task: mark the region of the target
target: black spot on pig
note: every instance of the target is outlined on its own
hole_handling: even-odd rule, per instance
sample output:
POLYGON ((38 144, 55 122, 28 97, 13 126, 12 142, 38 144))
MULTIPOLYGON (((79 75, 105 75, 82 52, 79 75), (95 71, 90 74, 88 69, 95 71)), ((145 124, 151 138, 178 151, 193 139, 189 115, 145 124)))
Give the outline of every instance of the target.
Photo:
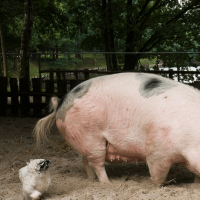
POLYGON ((92 81, 91 80, 87 80, 89 81, 86 81, 77 86, 67 94, 60 99, 57 110, 56 119, 59 118, 63 121, 64 121, 66 114, 73 106, 74 104, 74 100, 76 99, 80 99, 87 94, 88 91, 91 85, 92 81))
POLYGON ((141 95, 142 96, 146 98, 152 97, 153 96, 157 96, 176 86, 177 86, 177 83, 171 80, 158 75, 150 74, 139 73, 137 74, 136 75, 136 79, 140 80, 141 82, 139 87, 139 91, 141 95))
POLYGON ((66 93, 60 100, 58 104, 57 110, 60 108, 63 103, 64 99, 68 96, 67 95, 66 93))
POLYGON ((157 78, 152 78, 147 81, 146 82, 144 85, 144 90, 148 91, 147 92, 154 89, 159 87, 162 83, 162 81, 157 78))
POLYGON ((90 79, 89 81, 84 82, 74 88, 69 94, 69 95, 73 95, 75 99, 77 98, 81 98, 85 95, 86 95, 90 87, 91 83, 90 79))
POLYGON ((79 85, 72 90, 73 93, 77 93, 81 91, 83 88, 84 90, 84 86, 83 85, 79 85))

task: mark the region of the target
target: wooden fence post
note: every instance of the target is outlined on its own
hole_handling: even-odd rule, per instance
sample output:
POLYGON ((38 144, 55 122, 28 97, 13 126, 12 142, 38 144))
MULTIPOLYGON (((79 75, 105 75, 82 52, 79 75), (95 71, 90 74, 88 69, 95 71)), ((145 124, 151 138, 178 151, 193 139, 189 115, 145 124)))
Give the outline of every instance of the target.
POLYGON ((41 69, 41 54, 39 52, 38 57, 38 62, 39 74, 39 78, 41 78, 41 71, 40 73, 41 69))
POLYGON ((75 80, 78 80, 78 70, 74 70, 74 74, 75 80))
POLYGON ((16 94, 18 91, 17 78, 10 78, 10 86, 12 95, 11 98, 11 112, 13 116, 18 116, 18 105, 19 107, 18 95, 16 94))
MULTIPOLYGON (((42 103, 41 105, 42 101, 42 96, 33 96, 34 110, 34 116, 37 117, 41 117, 41 115, 42 113, 41 114, 42 109, 41 107, 42 103)), ((41 92, 41 78, 32 78, 33 92, 41 92)))
MULTIPOLYGON (((29 105, 30 101, 29 100, 29 96, 28 94, 26 95, 21 95, 20 97, 21 113, 22 116, 29 116, 29 110, 30 112, 29 105)), ((28 79, 28 82, 25 78, 21 78, 19 79, 20 83, 19 81, 20 85, 20 92, 27 92, 27 94, 30 90, 30 86, 29 88, 30 84, 28 79)))
POLYGON ((87 80, 89 79, 89 69, 84 69, 84 79, 87 80))
POLYGON ((77 87, 78 82, 77 84, 77 80, 70 80, 70 92, 76 85, 77 87))
POLYGON ((172 79, 173 79, 173 69, 171 69, 167 70, 169 71, 169 78, 172 79))
POLYGON ((200 90, 200 81, 194 81, 194 82, 193 86, 198 89, 200 90))
MULTIPOLYGON (((52 80, 46 80, 45 83, 45 88, 46 86, 45 90, 46 88, 45 92, 48 93, 52 93, 53 95, 54 91, 54 81, 52 80)), ((46 101, 47 105, 49 105, 50 101, 51 96, 50 98, 50 96, 46 96, 46 101)), ((48 108, 48 106, 46 108, 46 113, 49 113, 48 108)))
MULTIPOLYGON (((56 72, 57 80, 61 80, 61 72, 58 71, 56 72)), ((56 69, 59 70, 61 69, 56 69)))
POLYGON ((7 93, 6 95, 7 89, 7 77, 0 77, 0 116, 6 116, 7 99, 7 93))
POLYGON ((50 71, 50 80, 54 80, 54 74, 53 69, 49 69, 53 71, 50 71))
POLYGON ((63 80, 66 80, 66 72, 62 72, 62 76, 63 80))
POLYGON ((57 84, 58 92, 59 93, 65 93, 66 91, 66 81, 64 80, 58 80, 57 84))
POLYGON ((3 73, 2 60, 2 56, 0 56, 0 77, 3 77, 3 73))

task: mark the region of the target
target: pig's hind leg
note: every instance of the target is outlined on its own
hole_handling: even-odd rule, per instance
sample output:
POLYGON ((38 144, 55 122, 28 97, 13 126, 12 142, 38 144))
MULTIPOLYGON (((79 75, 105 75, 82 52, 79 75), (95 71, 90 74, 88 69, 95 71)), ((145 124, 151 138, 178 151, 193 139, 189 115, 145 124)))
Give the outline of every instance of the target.
POLYGON ((96 177, 96 175, 94 171, 89 165, 87 158, 84 156, 82 156, 82 161, 85 167, 87 175, 90 180, 94 180, 96 177))
POLYGON ((90 145, 88 141, 88 152, 90 152, 88 155, 87 154, 83 160, 86 167, 86 169, 88 176, 94 178, 93 169, 98 178, 100 183, 110 183, 110 182, 107 176, 105 169, 106 148, 106 141, 103 140, 98 138, 98 141, 97 139, 95 143, 94 139, 90 145), (88 163, 86 162, 87 160, 88 162, 88 163))
POLYGON ((97 162, 96 163, 93 159, 92 161, 89 161, 89 165, 93 168, 98 178, 100 183, 105 183, 110 184, 110 182, 106 173, 105 168, 105 160, 103 161, 104 160, 100 161, 100 160, 97 162))

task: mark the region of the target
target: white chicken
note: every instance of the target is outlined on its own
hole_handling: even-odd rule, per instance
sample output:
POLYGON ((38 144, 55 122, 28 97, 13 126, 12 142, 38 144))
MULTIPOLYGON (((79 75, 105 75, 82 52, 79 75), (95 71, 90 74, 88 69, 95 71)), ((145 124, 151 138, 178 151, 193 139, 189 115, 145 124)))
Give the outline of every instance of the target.
POLYGON ((41 159, 33 159, 35 160, 30 160, 30 163, 27 163, 27 165, 19 170, 19 177, 22 183, 22 193, 24 200, 38 200, 41 198, 42 194, 46 192, 49 186, 51 181, 49 172, 48 168, 51 163, 49 160, 41 159))

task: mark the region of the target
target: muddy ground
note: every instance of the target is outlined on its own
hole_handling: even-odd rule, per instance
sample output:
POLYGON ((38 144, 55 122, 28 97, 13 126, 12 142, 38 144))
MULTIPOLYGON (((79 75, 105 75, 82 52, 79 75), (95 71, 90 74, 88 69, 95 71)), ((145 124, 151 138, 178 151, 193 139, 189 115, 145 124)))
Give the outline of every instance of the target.
POLYGON ((131 199, 144 200, 157 200, 164 199, 168 200, 175 199, 200 199, 200 184, 193 183, 194 175, 181 165, 173 165, 167 178, 168 186, 157 189, 154 188, 150 180, 148 168, 145 163, 106 164, 106 170, 109 178, 113 183, 110 185, 101 185, 96 179, 94 182, 87 180, 86 173, 81 160, 81 156, 68 146, 67 145, 57 131, 55 127, 49 137, 50 141, 39 149, 35 149, 35 141, 32 135, 33 128, 38 119, 34 118, 22 118, 0 117, 0 200, 18 200, 22 199, 21 190, 21 183, 18 174, 18 170, 26 165, 26 163, 31 159, 43 158, 51 160, 52 163, 50 169, 51 177, 52 181, 48 192, 44 195, 43 199, 48 200, 110 200, 126 200, 131 199))

